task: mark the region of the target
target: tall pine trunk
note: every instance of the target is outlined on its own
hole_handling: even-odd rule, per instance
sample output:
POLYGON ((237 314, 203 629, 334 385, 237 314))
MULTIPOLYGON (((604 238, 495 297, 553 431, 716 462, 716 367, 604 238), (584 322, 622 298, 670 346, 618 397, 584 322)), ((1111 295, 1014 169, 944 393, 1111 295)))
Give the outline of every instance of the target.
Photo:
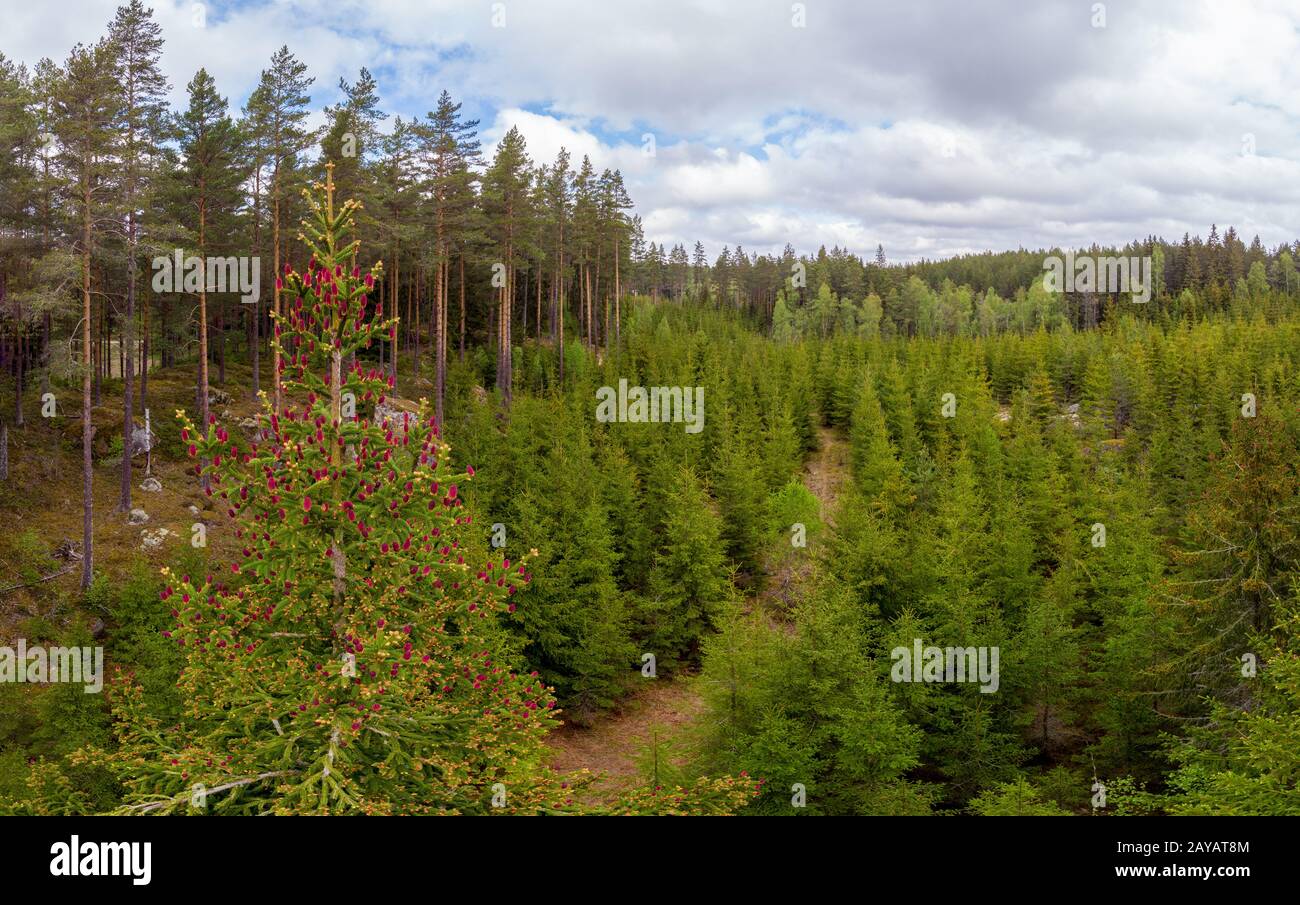
MULTIPOLYGON (((198 386, 199 392, 200 430, 210 439, 208 351, 207 310, 206 223, 206 209, 205 184, 201 179, 199 189, 199 228, 198 232, 199 256, 204 268, 200 283, 199 304, 199 375, 198 386)), ((202 486, 205 491, 209 489, 209 477, 204 473, 202 480, 202 486)), ((200 464, 205 467, 207 463, 205 458, 200 464)))
POLYGON ((150 367, 150 358, 152 350, 150 339, 150 310, 149 297, 146 293, 145 301, 141 304, 141 344, 139 394, 139 401, 142 411, 147 405, 147 386, 150 367))
POLYGON ((135 308, 137 277, 135 251, 135 211, 128 211, 127 233, 128 281, 126 299, 126 308, 122 333, 124 394, 123 412, 124 418, 124 438, 119 507, 128 513, 131 507, 132 449, 134 389, 134 348, 132 337, 135 327, 135 308))
MULTIPOLYGON (((250 342, 253 394, 255 400, 260 390, 260 292, 252 304, 249 315, 251 321, 250 342)), ((254 173, 253 249, 255 255, 260 255, 260 181, 262 166, 260 159, 254 173)), ((281 278, 278 272, 273 275, 273 279, 281 278)))
POLYGON ((83 422, 82 440, 83 450, 83 563, 81 586, 83 590, 88 589, 91 583, 93 571, 93 500, 92 445, 93 440, 92 403, 91 286, 91 188, 87 162, 83 166, 81 191, 83 208, 82 229, 82 338, 83 360, 82 388, 83 422))
POLYGON ((278 416, 282 410, 281 351, 278 339, 280 331, 278 321, 281 312, 280 291, 281 272, 280 239, 279 161, 277 160, 273 171, 272 182, 273 206, 273 266, 275 277, 273 294, 272 347, 273 412, 278 416))

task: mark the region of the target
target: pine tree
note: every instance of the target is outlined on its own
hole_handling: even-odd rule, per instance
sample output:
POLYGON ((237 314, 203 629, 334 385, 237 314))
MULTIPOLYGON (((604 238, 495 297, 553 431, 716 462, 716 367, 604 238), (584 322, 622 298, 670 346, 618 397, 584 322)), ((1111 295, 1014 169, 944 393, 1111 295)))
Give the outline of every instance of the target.
MULTIPOLYGON (((48 211, 41 211, 41 169, 47 166, 48 149, 42 147, 38 85, 23 65, 16 65, 0 54, 0 187, 0 229, 7 238, 0 248, 0 279, 5 287, 13 338, 14 424, 24 426, 24 389, 30 373, 41 367, 40 352, 33 356, 32 327, 53 308, 66 301, 66 293, 50 291, 49 281, 36 276, 44 263, 47 243, 36 239, 41 229, 49 230, 48 211)), ((3 451, 7 467, 7 445, 3 451)))
MULTIPOLYGON (((310 98, 307 92, 314 80, 306 75, 307 68, 287 48, 283 46, 272 56, 270 68, 262 71, 258 86, 248 98, 249 117, 272 172, 268 191, 271 211, 273 270, 278 274, 281 269, 283 246, 281 230, 289 197, 289 187, 299 154, 314 141, 315 136, 304 128, 310 98)), ((282 405, 281 362, 273 343, 273 403, 277 413, 282 405)), ((277 287, 273 295, 272 314, 281 314, 280 291, 277 287)))
POLYGON ((113 76, 113 46, 105 41, 90 49, 78 44, 68 58, 55 91, 55 126, 60 144, 62 169, 76 182, 66 191, 76 214, 79 236, 76 245, 80 256, 81 324, 83 518, 82 589, 90 588, 93 572, 92 406, 92 263, 99 229, 113 186, 114 158, 119 149, 119 134, 111 127, 117 119, 120 102, 113 76))
POLYGON ((229 242, 233 231, 234 208, 243 174, 239 166, 240 156, 239 135, 227 112, 226 100, 217 93, 214 80, 201 68, 188 85, 189 107, 178 117, 177 124, 182 160, 174 191, 191 203, 184 223, 204 268, 198 289, 198 320, 199 362, 196 397, 201 426, 209 423, 209 338, 208 293, 216 287, 209 284, 211 274, 207 259, 213 250, 229 242))
MULTIPOLYGON (((603 247, 609 247, 611 255, 614 306, 613 317, 613 343, 621 340, 622 307, 622 259, 627 250, 629 226, 625 212, 633 206, 624 184, 621 172, 617 170, 604 170, 599 185, 599 213, 603 247)), ((678 280, 678 295, 684 290, 686 257, 685 250, 674 248, 674 265, 680 264, 680 276, 678 280)), ((610 347, 610 332, 607 324, 606 331, 606 347, 610 347)))
POLYGON ((516 270, 522 266, 529 237, 531 166, 522 134, 516 127, 511 129, 498 145, 494 159, 483 178, 483 198, 490 234, 497 246, 498 259, 494 263, 494 285, 499 289, 497 303, 497 388, 508 408, 513 392, 513 324, 512 312, 516 289, 516 270))
POLYGON ((570 157, 567 149, 561 148, 554 163, 548 168, 544 186, 544 194, 547 225, 553 236, 551 294, 551 335, 556 344, 557 351, 558 377, 562 384, 564 377, 564 318, 566 302, 565 289, 567 284, 565 264, 566 245, 565 232, 571 213, 571 181, 570 157))
POLYGON ((453 246, 459 246, 462 270, 461 291, 462 304, 460 334, 460 352, 464 357, 465 327, 463 266, 465 249, 472 228, 474 197, 474 171, 481 159, 476 120, 464 120, 460 114, 461 104, 453 102, 449 94, 443 90, 435 110, 429 112, 425 125, 416 128, 421 143, 426 189, 433 215, 435 363, 435 412, 440 424, 444 418, 446 386, 451 254, 453 246))
POLYGON ((372 177, 368 170, 380 150, 379 125, 387 117, 379 108, 378 85, 368 69, 362 66, 356 82, 350 84, 340 77, 338 87, 343 97, 340 103, 325 107, 324 114, 329 124, 320 141, 322 161, 335 162, 334 177, 336 189, 341 196, 355 199, 364 207, 369 205, 373 197, 372 177))
MULTIPOLYGON (((597 338, 591 289, 590 269, 597 251, 598 209, 596 190, 596 174, 588 156, 584 156, 582 163, 572 178, 572 240, 577 268, 579 322, 583 339, 589 347, 596 345, 597 338)), ((657 273, 651 281, 652 294, 656 299, 660 281, 657 273)))
POLYGON ((118 9, 108 33, 114 47, 115 77, 121 94, 118 127, 122 137, 121 166, 121 202, 126 211, 127 287, 122 333, 123 347, 123 379, 124 451, 121 474, 119 508, 128 512, 131 507, 131 483, 135 353, 138 227, 141 211, 149 202, 143 196, 153 184, 152 161, 159 155, 165 128, 166 94, 170 87, 160 68, 161 28, 140 0, 131 0, 118 9))
POLYGON ((1072 625, 1068 599, 1062 602, 1050 594, 1040 593, 1028 600, 1024 608, 1024 623, 1015 640, 1014 655, 1007 659, 1007 690, 1017 696, 1025 709, 1022 720, 1030 737, 1043 753, 1054 754, 1062 743, 1059 735, 1064 728, 1077 723, 1072 707, 1079 678, 1080 654, 1076 632, 1072 625))
MULTIPOLYGON (((412 174, 412 162, 414 154, 414 127, 398 115, 390 132, 378 138, 379 152, 375 167, 374 208, 370 218, 390 257, 384 290, 388 297, 388 303, 395 315, 398 311, 404 248, 414 240, 416 231, 410 223, 418 204, 418 186, 412 174)), ((398 357, 397 336, 395 332, 387 339, 390 347, 387 364, 388 375, 395 377, 398 357)), ((380 362, 385 361, 381 345, 380 362)))

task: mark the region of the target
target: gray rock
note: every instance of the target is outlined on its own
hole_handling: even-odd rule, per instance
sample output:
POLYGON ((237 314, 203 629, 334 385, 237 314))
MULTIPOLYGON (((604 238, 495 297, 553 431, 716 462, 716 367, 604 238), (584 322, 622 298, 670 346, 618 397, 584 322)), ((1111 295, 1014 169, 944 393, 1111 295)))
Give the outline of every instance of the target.
POLYGON ((137 427, 132 430, 131 439, 131 456, 134 457, 149 452, 152 448, 156 440, 156 435, 142 427, 137 427))
POLYGON ((385 402, 376 405, 374 412, 374 424, 379 427, 384 427, 388 426, 389 422, 393 422, 394 427, 400 426, 403 412, 395 406, 385 402))
POLYGON ((159 492, 163 489, 160 481, 155 476, 148 476, 140 485, 141 490, 154 493, 159 492))
POLYGON ((147 551, 151 551, 159 549, 167 538, 179 536, 165 527, 161 527, 153 531, 147 529, 142 532, 141 537, 142 542, 141 549, 147 551))
POLYGON ((145 510, 137 508, 133 508, 130 512, 128 519, 128 524, 133 525, 138 525, 146 523, 149 519, 149 515, 145 510))

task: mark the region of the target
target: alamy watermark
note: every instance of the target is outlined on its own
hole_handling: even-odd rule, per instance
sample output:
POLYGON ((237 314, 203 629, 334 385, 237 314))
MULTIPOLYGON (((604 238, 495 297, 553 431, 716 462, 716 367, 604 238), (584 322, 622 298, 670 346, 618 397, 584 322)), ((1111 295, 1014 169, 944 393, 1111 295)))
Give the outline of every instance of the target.
POLYGON ((51 861, 49 868, 51 876, 117 876, 130 877, 134 886, 150 885, 151 879, 151 842, 105 842, 81 841, 79 836, 72 835, 69 842, 57 842, 50 846, 51 861))
POLYGON ((1044 261, 1044 288, 1049 292, 1091 292, 1130 293, 1134 303, 1146 303, 1151 299, 1152 276, 1152 260, 1150 256, 1141 257, 1076 255, 1068 250, 1063 258, 1055 255, 1047 256, 1044 261))
POLYGON ((99 693, 103 687, 103 647, 57 647, 27 646, 26 639, 20 638, 16 647, 0 646, 0 683, 25 683, 36 684, 59 683, 84 684, 86 694, 99 693))
POLYGON ((618 422, 649 423, 685 423, 685 431, 689 434, 699 433, 704 427, 704 387, 629 386, 626 378, 620 379, 617 391, 611 386, 603 386, 596 390, 596 420, 603 423, 618 422))
POLYGON ((911 649, 901 646, 892 649, 891 658, 894 662, 891 672, 891 681, 925 683, 979 682, 981 693, 995 693, 999 686, 999 647, 951 647, 923 646, 922 639, 916 638, 911 649))
POLYGON ((180 292, 194 294, 204 291, 215 293, 239 293, 243 303, 253 304, 260 298, 260 257, 210 256, 205 258, 194 255, 186 257, 182 249, 176 248, 173 256, 158 256, 152 259, 153 278, 152 287, 155 292, 164 293, 180 292))

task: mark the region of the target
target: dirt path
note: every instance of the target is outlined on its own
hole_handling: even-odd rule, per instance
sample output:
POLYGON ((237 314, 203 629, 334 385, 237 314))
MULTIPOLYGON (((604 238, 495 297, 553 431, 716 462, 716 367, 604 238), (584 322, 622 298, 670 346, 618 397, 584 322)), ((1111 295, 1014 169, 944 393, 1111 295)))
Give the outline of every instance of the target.
POLYGON ((682 760, 681 736, 700 716, 704 706, 692 676, 673 679, 643 679, 644 689, 623 699, 619 711, 603 715, 593 726, 585 728, 567 725, 549 735, 547 742, 553 751, 552 767, 568 774, 585 769, 599 776, 583 799, 591 803, 609 802, 621 792, 634 787, 641 781, 639 759, 658 731, 660 741, 679 764, 682 760))
MULTIPOLYGON (((636 786, 641 778, 638 760, 658 729, 660 742, 671 746, 671 753, 681 758, 684 732, 702 715, 704 705, 693 677, 680 677, 673 680, 645 679, 645 688, 623 700, 620 710, 601 716, 593 726, 586 728, 567 725, 551 734, 546 741, 554 752, 551 765, 565 774, 585 769, 600 775, 585 798, 592 802, 604 802, 616 797, 619 792, 636 786)), ((849 452, 847 443, 828 427, 819 429, 820 448, 806 463, 803 481, 820 501, 822 520, 828 522, 839 488, 849 473, 849 452)), ((810 576, 812 562, 810 555, 771 560, 769 579, 757 601, 769 610, 774 627, 792 631, 792 627, 777 617, 799 593, 802 582, 810 576)))
POLYGON ((830 428, 822 426, 819 430, 819 449, 809 460, 805 469, 804 483, 820 501, 822 519, 829 524, 831 514, 841 486, 848 476, 850 469, 850 452, 848 444, 830 428))
MULTIPOLYGON (((766 559, 767 582, 754 603, 763 607, 773 628, 791 632, 795 629, 788 617, 789 610, 804 594, 806 585, 814 579, 815 555, 812 548, 816 541, 810 537, 808 549, 780 551, 773 550, 766 559)), ((806 464, 802 481, 820 502, 820 519, 827 525, 833 524, 833 513, 839 490, 849 473, 850 457, 848 444, 830 428, 822 427, 819 431, 819 448, 806 464)))

